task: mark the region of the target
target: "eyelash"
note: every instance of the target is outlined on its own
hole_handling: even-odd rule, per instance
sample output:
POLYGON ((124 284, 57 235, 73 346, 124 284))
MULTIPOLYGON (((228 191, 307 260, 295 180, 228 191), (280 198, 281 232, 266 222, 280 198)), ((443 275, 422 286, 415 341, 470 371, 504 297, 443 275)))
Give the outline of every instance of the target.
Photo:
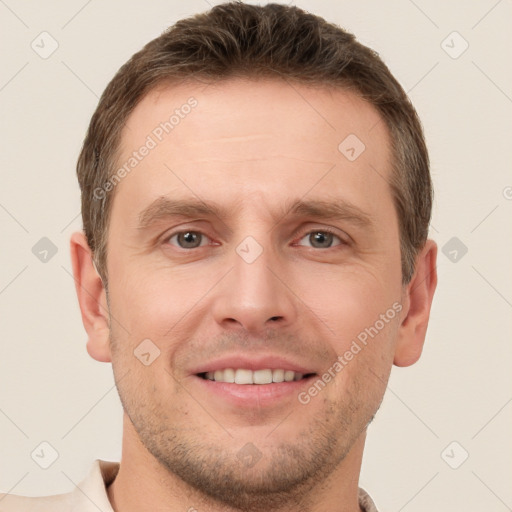
MULTIPOLYGON (((324 251, 345 245, 349 245, 347 241, 342 239, 342 237, 333 230, 329 228, 322 228, 320 229, 311 229, 302 233, 298 240, 302 240, 305 236, 310 235, 314 233, 327 233, 332 235, 337 238, 340 242, 340 244, 329 247, 323 249, 324 251)), ((186 249, 170 243, 171 239, 181 234, 188 233, 194 233, 209 238, 206 234, 198 230, 191 230, 181 230, 173 233, 165 238, 164 242, 168 243, 173 246, 184 251, 190 251, 194 249, 198 249, 206 246, 210 244, 208 244, 186 249)), ((321 248, 317 248, 308 246, 304 246, 313 249, 323 250, 321 248)))

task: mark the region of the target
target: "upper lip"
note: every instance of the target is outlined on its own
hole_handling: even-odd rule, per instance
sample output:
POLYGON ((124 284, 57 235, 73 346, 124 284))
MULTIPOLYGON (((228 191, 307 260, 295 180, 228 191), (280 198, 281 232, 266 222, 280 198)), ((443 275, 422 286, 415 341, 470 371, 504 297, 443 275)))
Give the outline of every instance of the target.
POLYGON ((217 370, 223 370, 228 368, 235 369, 249 369, 254 371, 264 369, 279 369, 288 370, 303 374, 316 373, 311 368, 303 364, 298 363, 288 358, 282 356, 272 355, 249 356, 246 354, 231 355, 213 359, 198 366, 191 371, 192 374, 199 374, 207 372, 213 372, 217 370))

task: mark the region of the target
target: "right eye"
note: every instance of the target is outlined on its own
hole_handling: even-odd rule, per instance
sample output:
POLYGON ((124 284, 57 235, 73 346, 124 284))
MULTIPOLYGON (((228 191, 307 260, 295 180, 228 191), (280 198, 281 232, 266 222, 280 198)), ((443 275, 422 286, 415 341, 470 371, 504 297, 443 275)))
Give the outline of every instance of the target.
POLYGON ((197 231, 185 230, 176 233, 170 236, 167 240, 169 244, 179 247, 183 249, 194 249, 202 246, 207 245, 208 238, 203 234, 197 231))

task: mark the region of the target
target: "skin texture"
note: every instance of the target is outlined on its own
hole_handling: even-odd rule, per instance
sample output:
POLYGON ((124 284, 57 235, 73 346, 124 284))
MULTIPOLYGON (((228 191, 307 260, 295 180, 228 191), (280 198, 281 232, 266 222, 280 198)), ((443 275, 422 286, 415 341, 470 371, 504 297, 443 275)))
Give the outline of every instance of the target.
POLYGON ((337 89, 314 88, 278 81, 251 81, 238 79, 211 84, 162 85, 148 94, 130 116, 124 131, 118 163, 121 167, 159 125, 193 96, 198 104, 116 185, 107 246, 108 298, 82 233, 72 235, 71 249, 78 294, 91 357, 111 363, 124 411, 123 452, 119 475, 107 491, 115 510, 282 511, 358 511, 357 487, 367 427, 381 403, 393 362, 400 367, 413 364, 421 355, 436 281, 436 244, 430 239, 418 256, 415 276, 407 286, 402 286, 398 223, 388 182, 391 161, 387 129, 374 108, 351 93, 337 89), (288 358, 321 376, 346 352, 358 335, 394 307, 399 310, 307 405, 299 402, 296 393, 270 404, 243 407, 207 391, 193 370, 212 359, 235 353, 250 356, 273 355, 288 358), (351 204, 350 216, 333 220, 289 211, 295 200, 351 204), (225 210, 186 217, 164 215, 161 198, 203 201, 225 210), (351 133, 365 143, 365 150, 352 162, 339 151, 338 145, 351 133), (133 352, 144 339, 150 339, 161 353, 150 365, 143 365, 133 352), (249 236, 255 239, 248 251, 263 250, 253 263, 247 263, 236 249, 249 236), (177 232, 196 231, 199 247, 180 248, 177 232), (243 462, 238 455, 249 442, 261 457, 253 466, 243 462), (320 237, 320 245, 312 233, 328 229, 335 234, 320 237), (355 210, 368 221, 357 221, 355 210))

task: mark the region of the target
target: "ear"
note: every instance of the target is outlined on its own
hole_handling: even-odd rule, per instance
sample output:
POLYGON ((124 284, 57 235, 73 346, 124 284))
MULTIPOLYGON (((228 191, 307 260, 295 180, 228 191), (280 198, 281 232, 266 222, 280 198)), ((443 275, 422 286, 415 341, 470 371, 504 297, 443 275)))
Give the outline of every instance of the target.
POLYGON ((108 308, 105 289, 102 280, 93 263, 93 256, 83 232, 75 232, 71 237, 70 243, 73 272, 75 283, 83 324, 88 335, 87 350, 90 356, 101 362, 111 362, 109 334, 108 308))
POLYGON ((425 245, 416 258, 415 272, 410 282, 404 287, 402 318, 398 333, 398 340, 395 348, 394 365, 399 366, 409 366, 413 364, 419 359, 424 345, 432 301, 437 284, 437 272, 436 268, 437 246, 433 240, 427 240, 425 245))

